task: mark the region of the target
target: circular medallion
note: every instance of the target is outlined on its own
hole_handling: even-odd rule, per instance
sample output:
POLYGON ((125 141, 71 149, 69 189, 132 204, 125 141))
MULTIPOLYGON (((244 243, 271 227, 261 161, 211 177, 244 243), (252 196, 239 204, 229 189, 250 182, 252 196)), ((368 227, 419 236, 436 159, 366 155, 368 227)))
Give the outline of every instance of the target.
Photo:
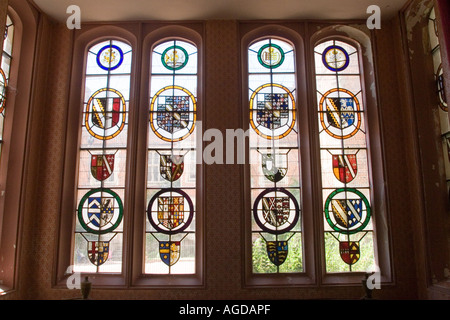
POLYGON ((123 204, 120 198, 116 193, 109 189, 97 188, 86 193, 81 200, 78 207, 78 219, 82 227, 88 232, 96 234, 105 234, 113 231, 118 227, 122 220, 123 214, 123 204))
POLYGON ((273 234, 281 234, 289 231, 294 228, 299 218, 299 206, 297 201, 291 193, 282 188, 270 188, 259 194, 254 203, 253 210, 253 214, 256 224, 264 231, 273 234))
POLYGON ((348 66, 350 61, 349 56, 346 50, 339 46, 334 45, 326 48, 322 55, 322 60, 325 67, 334 72, 339 72, 345 70, 348 66))
POLYGON ((172 70, 179 70, 183 68, 188 63, 189 57, 189 56, 186 50, 182 47, 174 45, 164 50, 161 57, 162 63, 167 69, 172 70))
POLYGON ((196 116, 196 101, 194 95, 184 88, 179 86, 167 86, 158 91, 152 99, 150 110, 150 124, 153 132, 162 140, 170 142, 180 141, 188 137, 194 131, 196 116))
POLYGON ((126 103, 122 94, 117 90, 108 88, 104 88, 97 91, 90 97, 86 106, 85 115, 85 122, 86 130, 94 137, 101 140, 108 140, 117 136, 124 128, 126 120, 126 103))
POLYGON ((355 95, 348 90, 335 88, 325 93, 322 97, 319 104, 320 121, 323 128, 330 136, 339 139, 346 139, 355 135, 360 129, 362 120, 360 104, 355 95))
POLYGON ((342 188, 334 191, 330 194, 326 200, 324 208, 325 213, 325 217, 330 227, 335 231, 346 234, 353 234, 363 230, 369 222, 371 217, 371 211, 369 203, 366 197, 359 191, 355 189, 346 189, 342 188))
POLYGON ((265 84, 256 89, 252 94, 250 98, 250 124, 255 131, 261 136, 267 139, 279 139, 283 138, 289 134, 295 125, 295 101, 292 92, 284 86, 277 84, 265 84))
POLYGON ((97 63, 100 68, 107 71, 111 71, 119 68, 123 61, 124 56, 123 52, 119 46, 113 45, 108 44, 100 49, 97 55, 97 63))
POLYGON ((285 57, 284 52, 281 47, 275 44, 270 43, 270 44, 263 45, 258 52, 258 60, 262 66, 266 67, 267 68, 276 68, 280 66, 284 61, 285 57))
POLYGON ((159 232, 166 234, 175 234, 184 231, 192 222, 194 211, 193 203, 187 193, 180 189, 172 188, 167 188, 159 191, 152 197, 148 205, 147 214, 148 219, 153 228, 159 232))
POLYGON ((0 113, 2 113, 5 107, 6 101, 6 95, 7 81, 6 76, 3 70, 1 68, 0 70, 0 113))
POLYGON ((444 76, 443 74, 442 63, 438 68, 436 75, 437 87, 439 99, 439 104, 441 109, 446 112, 448 111, 448 107, 445 92, 444 76))

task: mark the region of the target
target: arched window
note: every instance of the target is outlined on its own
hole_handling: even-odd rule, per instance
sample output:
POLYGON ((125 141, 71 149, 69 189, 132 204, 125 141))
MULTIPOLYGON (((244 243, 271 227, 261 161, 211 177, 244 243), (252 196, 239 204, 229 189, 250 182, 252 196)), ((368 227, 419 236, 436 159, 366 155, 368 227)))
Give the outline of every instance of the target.
POLYGON ((331 39, 317 44, 314 49, 316 94, 317 100, 317 118, 319 125, 320 165, 323 208, 323 232, 325 267, 326 273, 347 272, 365 272, 373 269, 375 265, 375 241, 373 215, 371 208, 371 183, 370 176, 365 95, 361 70, 360 52, 357 46, 343 40, 331 39))
POLYGON ((14 25, 9 15, 7 15, 6 20, 5 32, 5 36, 3 44, 3 50, 1 59, 0 78, 0 156, 1 154, 1 148, 3 140, 3 130, 6 110, 5 110, 7 95, 7 90, 10 74, 12 56, 14 35, 14 25))
POLYGON ((301 193, 299 135, 297 113, 296 57, 293 45, 285 40, 273 37, 269 37, 251 43, 248 48, 248 86, 249 116, 250 174, 251 216, 252 270, 253 274, 298 273, 303 271, 303 253, 301 203, 301 193))
POLYGON ((75 209, 76 221, 73 258, 75 272, 104 273, 118 273, 122 272, 123 248, 123 227, 126 177, 128 127, 132 50, 130 45, 118 40, 107 40, 90 46, 87 53, 85 74, 79 157, 77 197, 75 209))
MULTIPOLYGON (((429 15, 428 26, 431 55, 432 55, 434 71, 436 87, 436 99, 439 109, 440 130, 442 139, 443 153, 445 155, 450 155, 450 125, 448 117, 448 107, 446 99, 444 79, 440 46, 438 35, 439 36, 435 10, 433 7, 429 15)), ((447 184, 447 188, 450 194, 450 156, 444 156, 445 173, 447 184)))
POLYGON ((147 149, 147 194, 146 236, 145 241, 144 274, 196 274, 196 188, 197 179, 196 164, 197 149, 194 132, 197 114, 198 53, 196 45, 184 40, 172 39, 156 44, 151 53, 149 127, 147 149))

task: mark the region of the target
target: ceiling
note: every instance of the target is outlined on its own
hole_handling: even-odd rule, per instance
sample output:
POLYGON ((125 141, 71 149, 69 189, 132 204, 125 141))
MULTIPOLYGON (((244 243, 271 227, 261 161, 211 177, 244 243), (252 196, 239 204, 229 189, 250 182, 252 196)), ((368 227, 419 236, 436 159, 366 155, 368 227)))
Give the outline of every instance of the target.
POLYGON ((398 12, 408 0, 31 0, 45 13, 61 22, 66 20, 71 14, 66 12, 69 5, 78 5, 81 11, 81 22, 129 21, 144 20, 160 20, 164 21, 225 19, 248 20, 307 19, 330 19, 335 20, 358 19, 366 19, 372 14, 367 12, 367 8, 371 5, 378 5, 381 9, 381 19, 390 18, 398 12))

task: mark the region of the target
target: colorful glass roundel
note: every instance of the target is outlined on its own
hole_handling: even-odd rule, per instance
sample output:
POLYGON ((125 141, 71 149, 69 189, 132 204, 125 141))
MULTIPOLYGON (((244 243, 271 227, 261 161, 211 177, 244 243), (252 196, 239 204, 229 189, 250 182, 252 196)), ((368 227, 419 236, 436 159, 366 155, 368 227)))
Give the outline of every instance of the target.
POLYGON ((253 210, 253 214, 256 224, 264 231, 273 234, 281 234, 287 232, 293 228, 294 228, 299 218, 299 206, 297 201, 293 195, 288 191, 282 188, 269 188, 260 193, 254 203, 253 210))
POLYGON ((339 72, 345 70, 348 66, 350 61, 349 56, 346 50, 339 46, 334 45, 327 47, 324 51, 322 55, 322 60, 325 67, 334 72, 339 72))
POLYGON ((331 136, 338 139, 345 139, 354 136, 359 130, 361 126, 361 109, 359 101, 353 93, 348 90, 335 88, 330 90, 323 95, 320 101, 319 107, 320 109, 320 121, 324 130, 331 136))
POLYGON ((194 130, 196 114, 196 101, 194 95, 186 89, 182 87, 173 85, 174 86, 168 86, 163 88, 156 93, 151 102, 150 121, 151 127, 154 133, 161 139, 169 142, 182 140, 189 136, 194 130))
POLYGON ((98 188, 91 190, 84 195, 79 204, 78 211, 78 218, 81 225, 86 231, 95 234, 105 234, 111 232, 117 228, 122 221, 123 213, 123 203, 119 196, 113 191, 109 189, 98 188))
POLYGON ((7 81, 6 76, 3 70, 1 68, 0 71, 0 113, 3 112, 6 102, 6 93, 7 81))
POLYGON ((264 45, 263 45, 258 52, 258 60, 262 66, 266 67, 267 68, 276 68, 280 66, 284 61, 285 57, 283 49, 279 46, 275 44, 271 43, 268 44, 264 45))
POLYGON ((282 85, 271 83, 273 84, 266 84, 261 86, 254 91, 250 99, 250 123, 253 129, 260 135, 267 139, 279 139, 283 138, 289 134, 293 128, 295 123, 295 101, 292 92, 282 85))
POLYGON ((104 88, 95 92, 90 98, 86 106, 85 121, 85 125, 88 132, 94 137, 101 140, 108 140, 113 138, 120 134, 124 127, 126 122, 126 103, 122 94, 117 90, 108 88, 104 88))
POLYGON ((183 68, 188 63, 189 57, 188 53, 187 52, 183 47, 175 45, 174 45, 170 47, 166 49, 165 49, 161 56, 162 63, 167 69, 172 70, 179 70, 183 68))
POLYGON ((160 190, 153 196, 148 205, 147 212, 147 216, 150 223, 155 230, 164 234, 175 234, 184 231, 192 222, 194 211, 193 203, 187 193, 180 189, 174 188, 168 188, 160 190))
POLYGON ((124 54, 120 47, 115 45, 109 44, 101 48, 97 54, 97 63, 100 68, 107 71, 111 71, 119 68, 122 63, 124 58, 124 54))
POLYGON ((325 217, 330 227, 335 231, 346 234, 353 234, 363 230, 369 222, 371 217, 371 211, 369 203, 366 197, 361 192, 356 189, 348 188, 334 190, 328 197, 325 203, 325 217))

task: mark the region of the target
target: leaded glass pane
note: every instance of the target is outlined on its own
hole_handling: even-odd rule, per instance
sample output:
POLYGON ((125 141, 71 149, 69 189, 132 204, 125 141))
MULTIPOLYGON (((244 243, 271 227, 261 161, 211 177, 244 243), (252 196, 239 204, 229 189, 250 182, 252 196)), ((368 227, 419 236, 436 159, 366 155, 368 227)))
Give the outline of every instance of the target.
POLYGON ((86 59, 85 84, 81 130, 81 137, 79 155, 77 205, 75 210, 76 224, 74 239, 74 272, 105 273, 118 273, 122 272, 123 228, 126 174, 128 119, 130 92, 131 65, 132 53, 131 46, 123 42, 115 40, 109 40, 98 43, 89 48, 86 59))
POLYGON ((0 73, 0 156, 3 142, 3 130, 5 118, 6 111, 7 89, 9 81, 12 56, 13 43, 14 37, 14 25, 9 15, 7 15, 6 20, 4 40, 1 60, 0 73))
POLYGON ((301 220, 300 170, 298 136, 295 59, 295 52, 293 46, 284 40, 269 38, 252 43, 248 49, 249 112, 250 116, 250 158, 251 206, 250 211, 252 226, 252 269, 254 273, 294 273, 303 272, 303 254, 301 220))
POLYGON ((317 94, 317 115, 319 123, 319 137, 321 166, 324 227, 325 264, 327 273, 346 272, 359 272, 372 271, 376 265, 374 246, 373 214, 371 205, 369 168, 367 146, 367 139, 365 119, 364 96, 361 83, 360 65, 357 48, 342 41, 330 40, 317 45, 314 50, 317 94))
POLYGON ((196 230, 195 226, 196 206, 196 144, 195 135, 197 112, 197 76, 198 57, 197 48, 189 42, 178 40, 169 40, 156 45, 151 54, 151 68, 147 165, 147 205, 144 268, 145 274, 194 274, 196 270, 196 230))
POLYGON ((430 48, 433 60, 436 95, 436 104, 440 107, 438 108, 440 128, 444 158, 444 166, 447 185, 447 191, 450 195, 450 123, 448 119, 448 106, 446 96, 444 79, 444 74, 442 66, 442 60, 440 48, 438 27, 436 19, 435 9, 433 7, 429 16, 428 30, 430 42, 430 48))

